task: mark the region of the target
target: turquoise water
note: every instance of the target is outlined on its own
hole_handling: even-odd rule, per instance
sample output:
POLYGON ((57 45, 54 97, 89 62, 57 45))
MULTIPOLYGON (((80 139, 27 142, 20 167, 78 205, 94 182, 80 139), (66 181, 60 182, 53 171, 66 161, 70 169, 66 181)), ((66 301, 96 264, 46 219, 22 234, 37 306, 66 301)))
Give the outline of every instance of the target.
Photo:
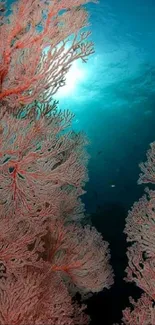
POLYGON ((88 307, 92 320, 91 325, 111 325, 116 322, 120 322, 122 311, 129 303, 128 296, 139 297, 140 293, 134 284, 130 285, 124 282, 125 270, 128 262, 126 256, 126 240, 123 231, 127 214, 133 203, 143 195, 145 186, 137 184, 140 171, 139 163, 146 160, 146 155, 150 142, 155 141, 155 25, 154 21, 155 13, 155 0, 137 0, 133 1, 113 0, 102 0, 98 5, 92 4, 88 6, 90 14, 92 36, 96 52, 89 59, 87 64, 76 63, 75 67, 68 78, 66 87, 59 92, 57 97, 60 101, 60 107, 69 108, 75 112, 74 128, 79 130, 83 128, 90 140, 89 152, 91 156, 89 164, 89 181, 86 187, 87 192, 83 199, 86 206, 86 211, 92 216, 92 222, 110 244, 111 254, 111 259, 115 275, 115 285, 108 291, 104 291, 90 300, 88 307))
POLYGON ((74 122, 74 128, 79 129, 83 129, 89 137, 91 144, 89 147, 91 158, 89 165, 89 171, 90 181, 87 185, 88 194, 84 197, 89 211, 96 211, 96 206, 108 201, 119 201, 128 208, 138 196, 141 190, 136 184, 139 173, 138 163, 144 159, 149 143, 155 139, 154 125, 155 121, 155 26, 154 22, 155 12, 155 4, 153 0, 135 0, 134 3, 130 1, 101 0, 99 4, 89 4, 87 7, 90 13, 90 17, 92 36, 95 46, 95 53, 89 59, 87 64, 76 62, 69 73, 66 86, 59 91, 56 98, 59 99, 61 108, 70 108, 76 115, 74 122))

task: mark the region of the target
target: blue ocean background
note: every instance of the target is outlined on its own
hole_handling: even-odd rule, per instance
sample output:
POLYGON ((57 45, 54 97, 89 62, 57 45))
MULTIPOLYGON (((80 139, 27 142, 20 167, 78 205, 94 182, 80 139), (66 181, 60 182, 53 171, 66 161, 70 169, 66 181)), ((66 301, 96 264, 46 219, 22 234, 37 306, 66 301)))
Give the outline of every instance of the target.
POLYGON ((69 108, 76 114, 73 127, 79 130, 83 129, 89 138, 90 144, 88 149, 91 156, 89 164, 89 174, 90 180, 87 186, 87 193, 84 198, 88 212, 95 212, 96 206, 102 204, 106 201, 113 201, 122 202, 125 207, 129 207, 142 191, 136 183, 138 178, 139 172, 138 164, 145 159, 145 155, 150 142, 155 140, 154 124, 155 118, 155 25, 154 21, 155 13, 155 2, 152 0, 135 0, 134 3, 130 1, 115 0, 102 0, 97 4, 91 4, 87 6, 90 14, 90 18, 92 35, 91 37, 95 44, 95 53, 89 59, 87 64, 76 62, 73 66, 67 78, 67 83, 65 87, 61 88, 56 97, 60 101, 59 103, 61 108, 69 108))
POLYGON ((91 324, 100 325, 104 324, 111 325, 115 322, 120 321, 122 315, 121 311, 129 304, 128 296, 139 297, 141 291, 132 284, 126 284, 123 279, 125 275, 124 271, 127 265, 126 248, 126 238, 123 231, 127 214, 133 203, 143 195, 145 186, 137 184, 140 171, 139 163, 146 160, 146 152, 151 142, 155 141, 155 10, 155 0, 137 0, 133 1, 127 0, 102 0, 97 4, 91 4, 87 5, 90 15, 92 36, 95 46, 95 53, 89 59, 87 64, 76 62, 69 73, 66 85, 57 95, 60 107, 71 109, 75 114, 73 126, 75 130, 83 130, 91 141, 88 149, 90 156, 89 167, 89 181, 86 186, 86 193, 83 198, 86 208, 86 213, 90 215, 92 222, 103 235, 104 239, 109 240, 111 251, 111 261, 113 265, 115 274, 115 284, 110 291, 105 290, 91 299, 88 305, 92 320, 91 324))

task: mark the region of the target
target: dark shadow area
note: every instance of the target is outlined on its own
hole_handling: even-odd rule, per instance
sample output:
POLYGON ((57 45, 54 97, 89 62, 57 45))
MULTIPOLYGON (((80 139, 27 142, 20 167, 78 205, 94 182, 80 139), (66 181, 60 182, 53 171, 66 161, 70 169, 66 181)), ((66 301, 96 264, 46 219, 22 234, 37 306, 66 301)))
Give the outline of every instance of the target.
POLYGON ((114 280, 115 282, 110 290, 105 289, 88 300, 88 312, 92 320, 90 325, 98 325, 102 324, 111 325, 115 322, 120 322, 122 317, 122 310, 129 306, 129 296, 132 296, 137 299, 142 291, 133 284, 126 283, 123 279, 125 276, 125 269, 128 263, 126 252, 127 247, 126 238, 125 234, 123 232, 125 224, 125 219, 127 215, 127 212, 121 204, 117 202, 107 202, 102 206, 98 206, 96 212, 92 214, 91 218, 92 220, 92 224, 96 227, 98 231, 102 233, 104 240, 108 241, 110 245, 111 257, 111 264, 112 264, 115 276, 114 280))

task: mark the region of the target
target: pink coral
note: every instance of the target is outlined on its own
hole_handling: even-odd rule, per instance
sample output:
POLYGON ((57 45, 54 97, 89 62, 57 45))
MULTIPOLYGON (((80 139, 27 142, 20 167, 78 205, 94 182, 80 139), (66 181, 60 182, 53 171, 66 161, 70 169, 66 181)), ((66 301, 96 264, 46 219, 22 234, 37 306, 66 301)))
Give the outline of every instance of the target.
POLYGON ((80 6, 88 2, 88 0, 58 0, 54 1, 38 0, 21 0, 12 5, 12 14, 8 16, 6 21, 0 27, 0 100, 5 100, 11 106, 17 107, 20 103, 25 104, 31 103, 36 99, 43 102, 50 99, 65 82, 65 76, 74 60, 80 58, 85 62, 89 54, 93 53, 93 44, 90 42, 86 42, 90 32, 78 33, 87 23, 87 12, 80 6), (72 35, 72 42, 68 44, 68 37, 72 35))
POLYGON ((72 132, 63 132, 70 123, 72 116, 68 113, 61 113, 48 107, 49 116, 44 112, 38 119, 33 106, 33 118, 27 114, 22 119, 5 113, 0 122, 1 132, 1 147, 0 154, 1 172, 0 176, 1 184, 0 190, 1 196, 0 228, 2 229, 0 236, 0 279, 1 301, 0 306, 1 324, 8 325, 15 324, 58 325, 88 324, 88 317, 83 314, 81 307, 74 304, 71 297, 78 291, 83 295, 99 291, 104 287, 109 288, 113 282, 113 276, 112 269, 109 264, 109 252, 108 245, 94 228, 80 225, 80 219, 84 217, 82 204, 79 197, 83 192, 83 186, 87 178, 87 173, 86 169, 87 157, 83 148, 86 143, 83 135, 72 132), (44 309, 49 305, 48 312, 44 309), (13 295, 8 295, 10 289, 13 295))
POLYGON ((51 109, 51 115, 49 119, 45 117, 36 121, 25 119, 16 119, 7 114, 3 118, 0 123, 1 130, 0 151, 0 177, 1 189, 0 187, 2 209, 0 213, 5 213, 17 209, 21 209, 21 204, 24 211, 31 211, 40 205, 40 198, 46 202, 51 202, 51 198, 55 197, 53 204, 57 206, 57 197, 60 205, 61 188, 70 187, 78 189, 79 194, 82 194, 82 186, 87 178, 85 163, 87 159, 83 151, 83 147, 85 140, 80 134, 76 135, 71 132, 62 133, 69 124, 72 116, 71 114, 59 113, 55 117, 55 110, 51 109))
POLYGON ((0 293, 0 324, 3 325, 23 325, 27 324, 32 325, 72 325, 76 324, 87 325, 89 320, 88 316, 84 314, 84 306, 80 307, 73 303, 71 297, 69 296, 67 288, 59 277, 55 275, 48 275, 48 277, 43 273, 29 267, 23 268, 22 272, 18 272, 18 276, 11 276, 6 279, 1 280, 0 293))
MULTIPOLYGON (((126 221, 125 233, 127 234, 127 241, 132 243, 127 252, 128 259, 127 276, 126 280, 134 282, 140 288, 145 292, 137 302, 131 299, 130 300, 133 306, 132 308, 126 308, 123 312, 123 320, 125 325, 155 325, 155 310, 154 306, 155 298, 155 191, 153 190, 146 189, 146 194, 137 202, 135 202, 132 208, 129 212, 126 221)), ((155 174, 154 170, 155 166, 155 143, 152 143, 147 155, 147 162, 139 164, 142 172, 139 179, 139 184, 148 182, 155 183, 155 174)))
POLYGON ((58 110, 55 102, 49 104, 49 99, 65 83, 65 76, 73 61, 80 58, 85 62, 87 57, 93 52, 92 42, 87 42, 88 32, 79 34, 80 29, 87 24, 87 12, 80 7, 88 0, 62 0, 58 1, 38 0, 21 0, 12 5, 12 12, 7 18, 3 17, 0 22, 0 136, 0 230, 0 325, 86 325, 90 321, 85 312, 85 306, 75 302, 75 293, 79 291, 83 295, 101 290, 105 287, 109 288, 113 281, 113 273, 109 261, 110 257, 108 245, 94 227, 83 226, 80 222, 84 215, 84 208, 80 197, 84 192, 83 187, 87 179, 87 163, 88 157, 85 150, 86 140, 83 134, 67 130, 71 123, 73 115, 67 111, 62 112, 58 110), (68 49, 66 49, 67 36, 74 36, 68 49), (49 51, 44 51, 47 46, 49 51))
POLYGON ((139 184, 146 183, 150 183, 154 184, 155 182, 155 142, 153 142, 150 144, 150 148, 147 153, 147 161, 144 163, 140 163, 140 168, 142 172, 140 175, 138 182, 139 184))
POLYGON ((130 299, 130 303, 132 304, 132 308, 126 308, 123 312, 123 319, 124 325, 151 325, 155 324, 155 308, 151 299, 147 295, 143 294, 140 299, 136 302, 131 298, 130 299))

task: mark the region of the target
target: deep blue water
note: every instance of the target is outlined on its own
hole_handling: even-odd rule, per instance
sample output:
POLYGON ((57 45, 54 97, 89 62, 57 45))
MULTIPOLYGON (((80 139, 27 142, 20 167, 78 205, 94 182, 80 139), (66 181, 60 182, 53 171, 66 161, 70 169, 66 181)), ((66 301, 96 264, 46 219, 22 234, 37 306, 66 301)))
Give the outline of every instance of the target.
POLYGON ((143 0, 128 1, 118 0, 101 0, 98 5, 92 4, 88 6, 90 13, 92 36, 95 46, 96 52, 89 60, 87 64, 83 66, 79 64, 78 69, 81 73, 81 77, 75 81, 75 87, 69 92, 65 88, 60 99, 60 105, 70 107, 76 114, 74 127, 85 131, 90 140, 89 152, 91 156, 89 164, 89 181, 86 187, 87 192, 84 198, 87 213, 91 214, 92 222, 103 235, 105 239, 109 241, 111 250, 111 258, 115 273, 115 284, 109 291, 105 290, 90 300, 89 305, 89 312, 92 317, 92 325, 110 325, 121 320, 121 310, 129 305, 128 298, 131 294, 135 298, 139 296, 139 290, 133 285, 126 284, 123 280, 125 267, 127 266, 126 249, 126 239, 123 231, 127 214, 133 203, 141 197, 144 191, 144 185, 136 185, 140 172, 139 163, 146 160, 146 152, 151 141, 155 141, 155 25, 154 21, 155 13, 155 2, 151 0, 147 1, 143 0))

